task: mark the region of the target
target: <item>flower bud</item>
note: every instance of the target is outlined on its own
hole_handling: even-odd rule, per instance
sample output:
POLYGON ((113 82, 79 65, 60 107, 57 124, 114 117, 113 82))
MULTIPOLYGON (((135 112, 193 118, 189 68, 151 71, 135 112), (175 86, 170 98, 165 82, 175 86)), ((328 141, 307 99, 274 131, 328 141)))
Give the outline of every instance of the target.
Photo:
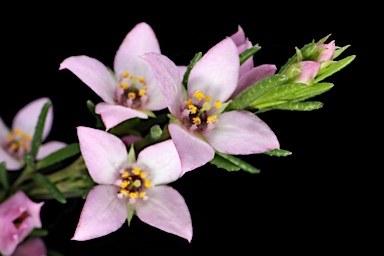
POLYGON ((320 63, 313 61, 302 61, 292 65, 287 71, 287 75, 291 78, 289 80, 292 82, 299 83, 303 83, 307 84, 311 82, 316 76, 320 68, 320 63))
POLYGON ((317 47, 317 50, 318 54, 316 58, 314 60, 318 62, 330 61, 334 58, 333 57, 335 50, 335 42, 334 40, 327 44, 322 44, 317 47))

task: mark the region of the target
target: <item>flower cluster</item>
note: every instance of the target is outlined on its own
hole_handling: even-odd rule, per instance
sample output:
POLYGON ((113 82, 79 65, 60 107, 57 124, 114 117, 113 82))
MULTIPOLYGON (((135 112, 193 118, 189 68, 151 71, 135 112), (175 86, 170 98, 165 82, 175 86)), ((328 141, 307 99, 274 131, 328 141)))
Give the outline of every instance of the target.
POLYGON ((126 222, 130 225, 134 216, 145 223, 191 242, 193 238, 192 218, 183 196, 169 184, 183 178, 184 174, 209 164, 228 171, 235 169, 257 174, 258 169, 241 160, 241 155, 262 154, 273 156, 289 156, 291 152, 280 148, 279 140, 270 127, 256 114, 273 110, 309 111, 321 108, 322 102, 306 100, 330 90, 334 84, 321 81, 353 62, 354 55, 339 60, 335 59, 349 46, 337 47, 334 40, 326 44, 328 36, 316 42, 311 42, 300 49, 279 69, 273 64, 254 65, 253 55, 262 48, 248 39, 240 25, 235 33, 222 39, 204 54, 197 53, 188 66, 178 65, 161 53, 159 43, 153 30, 147 23, 141 22, 128 33, 116 53, 112 70, 96 59, 84 55, 68 57, 60 65, 59 70, 69 70, 100 97, 101 101, 96 104, 87 100, 87 107, 95 117, 95 127, 77 126, 78 143, 69 144, 57 141, 44 142, 52 128, 53 118, 53 107, 49 98, 40 98, 28 104, 16 114, 10 128, 0 119, 0 255, 13 255, 46 255, 46 249, 42 239, 31 235, 34 231, 43 229, 40 218, 40 211, 46 200, 54 199, 65 204, 67 198, 82 197, 86 199, 72 240, 82 241, 104 236, 116 231, 126 222), (65 167, 56 164, 65 162, 65 167))

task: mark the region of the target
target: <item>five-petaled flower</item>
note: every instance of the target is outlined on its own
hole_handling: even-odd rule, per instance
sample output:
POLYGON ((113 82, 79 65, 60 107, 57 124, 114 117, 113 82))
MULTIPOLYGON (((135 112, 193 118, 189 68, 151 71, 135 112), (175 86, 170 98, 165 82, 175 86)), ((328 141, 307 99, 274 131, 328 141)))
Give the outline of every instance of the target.
POLYGON ((259 153, 279 148, 279 143, 274 133, 265 122, 251 112, 243 110, 222 112, 226 103, 237 87, 240 67, 238 50, 233 40, 227 37, 209 50, 194 66, 189 74, 187 86, 187 95, 183 93, 181 82, 181 75, 175 64, 166 56, 156 53, 149 53, 142 56, 151 64, 155 77, 167 103, 169 111, 175 120, 169 125, 169 131, 179 154, 184 173, 201 166, 213 159, 216 150, 223 153, 241 155, 259 153))
POLYGON ((89 191, 74 235, 72 240, 87 240, 103 236, 115 231, 123 225, 129 215, 134 211, 140 220, 159 229, 179 236, 191 241, 192 237, 192 225, 190 213, 182 195, 167 184, 178 179, 181 173, 181 165, 172 140, 163 141, 145 148, 138 154, 137 161, 129 161, 126 146, 118 137, 107 132, 87 127, 78 127, 77 132, 81 151, 90 174, 94 181, 98 184, 89 191))
MULTIPOLYGON (((1 118, 0 119, 0 162, 6 162, 6 166, 8 170, 18 170, 23 166, 24 162, 23 158, 25 153, 30 152, 32 137, 33 137, 40 113, 45 103, 50 100, 47 98, 40 98, 31 102, 18 111, 18 112, 13 119, 12 124, 12 128, 10 131, 1 118)), ((58 141, 49 141, 49 142, 42 144, 39 148, 36 159, 41 159, 50 154, 66 146, 66 143, 58 141)), ((42 136, 43 142, 47 137, 52 127, 53 119, 53 108, 51 106, 47 113, 42 136)))
POLYGON ((0 204, 0 253, 4 255, 12 255, 19 243, 21 243, 30 233, 35 228, 41 228, 42 224, 40 218, 40 211, 44 202, 36 203, 31 200, 22 191, 18 191, 0 204))
MULTIPOLYGON (((146 23, 143 22, 136 25, 126 36, 119 48, 114 59, 114 73, 110 70, 102 63, 98 60, 87 56, 73 56, 66 59, 60 64, 60 69, 67 69, 71 71, 96 93, 104 102, 101 102, 96 105, 95 112, 100 115, 107 130, 128 119, 135 118, 147 119, 150 112, 160 110, 166 108, 166 104, 153 76, 150 65, 138 56, 148 52, 153 52, 160 53, 159 43, 153 29, 146 23)), ((179 66, 181 71, 186 70, 186 66, 179 66)))

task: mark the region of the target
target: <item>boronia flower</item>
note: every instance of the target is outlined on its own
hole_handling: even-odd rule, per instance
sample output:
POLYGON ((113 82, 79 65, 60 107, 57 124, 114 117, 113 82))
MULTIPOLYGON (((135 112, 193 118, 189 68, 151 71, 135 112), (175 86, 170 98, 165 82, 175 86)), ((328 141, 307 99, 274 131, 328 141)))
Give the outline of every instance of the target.
POLYGON ((187 95, 183 94, 181 82, 181 76, 175 64, 166 56, 156 53, 148 53, 143 56, 151 65, 160 88, 166 100, 170 113, 175 118, 169 126, 169 131, 179 154, 184 173, 201 166, 213 159, 216 150, 223 153, 238 155, 244 155, 264 152, 273 149, 279 148, 279 143, 273 131, 259 117, 248 111, 234 111, 222 112, 226 103, 237 87, 239 72, 239 59, 238 50, 233 40, 227 37, 209 50, 195 65, 189 74, 187 90, 187 95))
POLYGON ((72 239, 83 241, 103 236, 115 231, 123 225, 127 218, 135 212, 138 218, 142 221, 161 230, 177 235, 191 241, 192 237, 192 230, 191 217, 185 201, 179 192, 166 184, 174 181, 180 177, 181 167, 177 152, 171 139, 150 146, 144 149, 138 154, 137 161, 129 161, 126 146, 118 137, 107 132, 87 127, 78 127, 77 130, 81 152, 90 174, 94 181, 98 184, 89 191, 74 235, 72 239))
POLYGON ((30 233, 35 228, 41 228, 42 226, 40 218, 40 212, 44 202, 36 203, 31 200, 24 192, 19 191, 0 204, 0 253, 4 255, 12 255, 19 243, 21 243, 30 233))
MULTIPOLYGON (((7 127, 0 117, 0 162, 6 161, 7 170, 17 170, 21 168, 24 163, 23 158, 25 153, 29 153, 31 146, 31 142, 40 113, 45 103, 49 101, 49 98, 40 98, 31 102, 18 111, 13 120, 11 130, 7 127)), ((41 145, 36 157, 38 160, 66 146, 66 143, 58 141, 51 141, 41 145)), ((51 106, 47 114, 42 136, 43 142, 47 137, 52 127, 53 119, 53 108, 51 106)))
POLYGON ((317 45, 317 50, 319 50, 321 51, 319 55, 316 57, 315 61, 322 63, 322 62, 329 61, 333 60, 333 56, 335 51, 336 45, 335 47, 335 42, 334 40, 327 44, 322 44, 318 46, 317 45))
MULTIPOLYGON (((146 62, 138 56, 148 52, 155 52, 160 53, 159 43, 153 29, 146 23, 143 22, 136 25, 126 36, 119 48, 114 59, 114 73, 110 70, 102 63, 98 60, 87 56, 73 56, 66 59, 60 64, 60 70, 67 69, 71 71, 96 93, 104 102, 101 102, 96 105, 95 112, 100 115, 107 130, 128 119, 137 117, 138 118, 146 119, 151 112, 164 109, 166 105, 162 95, 153 77, 153 74, 147 62, 146 62)), ((180 70, 186 70, 186 66, 181 66, 180 70)))
POLYGON ((43 240, 42 239, 38 237, 34 237, 27 240, 20 244, 16 249, 12 256, 27 256, 25 255, 32 256, 46 256, 47 252, 46 247, 43 240))
POLYGON ((290 76, 290 81, 292 82, 299 83, 310 84, 316 76, 319 70, 321 65, 319 62, 313 61, 302 61, 292 65, 287 71, 288 76, 290 76))

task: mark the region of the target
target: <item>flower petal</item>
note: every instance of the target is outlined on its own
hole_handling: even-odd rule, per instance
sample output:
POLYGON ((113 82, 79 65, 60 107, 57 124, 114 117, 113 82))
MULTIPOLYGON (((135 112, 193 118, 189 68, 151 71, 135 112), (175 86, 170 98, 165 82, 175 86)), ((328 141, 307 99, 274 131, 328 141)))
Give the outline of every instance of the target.
POLYGON ((96 105, 95 112, 98 114, 100 114, 107 131, 108 130, 126 120, 136 117, 144 119, 148 119, 148 116, 142 112, 139 111, 134 109, 119 105, 115 105, 102 102, 101 102, 96 105))
POLYGON ((164 96, 166 103, 167 101, 168 108, 171 114, 178 117, 180 113, 180 107, 184 100, 182 92, 181 76, 178 67, 167 57, 163 55, 156 53, 148 53, 141 56, 150 64, 159 87, 161 91, 164 96))
POLYGON ((81 126, 77 128, 77 134, 79 139, 80 149, 86 165, 91 176, 96 183, 101 184, 113 184, 119 176, 119 171, 127 166, 128 159, 125 145, 119 138, 107 132, 100 130, 81 126))
POLYGON ((247 72, 239 79, 238 84, 236 89, 232 95, 231 98, 233 98, 239 93, 249 86, 266 77, 274 75, 277 69, 275 65, 268 64, 265 64, 255 67, 247 72))
POLYGON ((215 153, 213 148, 206 142, 199 137, 194 133, 187 131, 184 127, 180 125, 175 123, 171 123, 168 128, 171 135, 173 141, 178 152, 183 170, 182 175, 186 172, 193 170, 204 165, 213 159, 215 153))
POLYGON ((205 137, 214 148, 220 152, 224 153, 237 155, 238 154, 243 155, 261 153, 270 150, 279 148, 279 143, 276 136, 266 123, 258 117, 250 112, 246 111, 229 111, 218 116, 218 121, 213 129, 205 134, 205 137))
POLYGON ((37 160, 40 160, 52 153, 66 146, 67 144, 63 142, 57 141, 51 141, 46 143, 45 143, 40 146, 36 157, 37 160))
POLYGON ((144 222, 152 226, 164 231, 184 238, 191 242, 193 230, 192 229, 192 222, 189 210, 185 201, 181 194, 173 188, 166 186, 158 186, 147 190, 148 200, 139 200, 136 204, 136 212, 139 219, 144 222))
POLYGON ((236 46, 241 46, 239 45, 245 44, 243 43, 247 40, 246 39, 244 31, 240 25, 238 25, 238 29, 237 32, 236 32, 229 37, 235 42, 236 46))
MULTIPOLYGON (((15 116, 12 123, 12 129, 19 129, 23 132, 33 137, 40 113, 45 103, 49 101, 49 98, 43 97, 45 98, 40 98, 33 101, 29 103, 21 109, 18 112, 15 116)), ((46 118, 42 136, 43 142, 48 135, 52 127, 53 119, 53 107, 51 106, 48 111, 46 118)))
POLYGON ((74 235, 72 240, 82 241, 104 236, 113 232, 120 228, 124 223, 127 217, 126 201, 118 198, 117 195, 119 187, 112 185, 97 185, 89 191, 81 213, 79 221, 74 235))
POLYGON ((13 171, 18 170, 22 167, 23 163, 21 162, 20 162, 14 158, 6 151, 0 146, 0 163, 3 162, 7 163, 6 164, 6 169, 10 171, 13 171))
POLYGON ((182 171, 179 156, 172 140, 167 140, 147 147, 140 152, 138 156, 137 163, 144 171, 148 171, 151 181, 156 185, 163 184, 167 184, 174 181, 180 177, 182 171))
POLYGON ((7 136, 10 132, 8 127, 3 121, 1 117, 0 118, 0 146, 1 148, 1 144, 5 141, 3 140, 6 140, 7 136))
POLYGON ((210 49, 194 66, 190 73, 188 81, 188 93, 193 94, 197 91, 202 91, 205 95, 213 97, 213 99, 224 102, 229 98, 236 88, 238 80, 240 63, 239 62, 239 55, 235 43, 228 37, 223 40, 210 49))
POLYGON ((89 87, 105 102, 113 104, 114 102, 114 95, 117 82, 115 78, 103 63, 96 59, 87 56, 81 55, 83 56, 73 56, 66 59, 60 64, 59 70, 67 69, 74 73, 77 77, 89 87))
POLYGON ((46 247, 42 239, 38 237, 34 237, 27 240, 19 245, 16 249, 12 256, 23 256, 27 255, 32 256, 45 256, 46 254, 46 247))

